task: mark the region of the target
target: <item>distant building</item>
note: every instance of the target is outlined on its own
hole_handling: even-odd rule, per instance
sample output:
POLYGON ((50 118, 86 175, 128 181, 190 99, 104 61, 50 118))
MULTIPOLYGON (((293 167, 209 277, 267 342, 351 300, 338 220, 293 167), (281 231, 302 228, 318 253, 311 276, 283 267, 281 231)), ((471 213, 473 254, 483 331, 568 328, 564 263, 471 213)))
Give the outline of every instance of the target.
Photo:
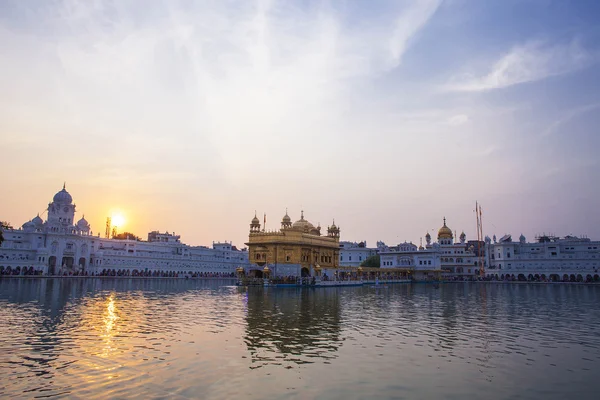
POLYGON ((600 241, 593 241, 588 238, 569 236, 562 238, 544 235, 538 237, 536 242, 527 242, 525 236, 521 234, 518 242, 514 242, 511 235, 506 235, 496 242, 494 235, 494 243, 486 236, 486 256, 489 266, 486 270, 486 276, 498 279, 570 281, 581 282, 600 281, 600 241))
MULTIPOLYGON (((479 275, 478 258, 473 241, 466 242, 466 234, 461 233, 459 243, 455 243, 452 231, 446 224, 446 219, 444 218, 443 226, 438 230, 437 242, 432 242, 430 233, 426 233, 426 245, 417 247, 414 243, 405 242, 393 247, 385 247, 379 250, 381 268, 409 268, 413 274, 413 278, 417 280, 430 279, 473 279, 479 275)), ((481 242, 476 246, 482 246, 481 242)))
POLYGON ((439 229, 437 239, 437 246, 434 247, 435 244, 431 244, 431 238, 428 232, 426 236, 426 249, 432 249, 436 248, 440 255, 440 260, 442 272, 443 279, 472 279, 479 277, 480 271, 478 257, 475 248, 481 246, 476 244, 477 241, 466 241, 466 235, 463 231, 459 237, 459 242, 454 242, 454 236, 451 229, 446 224, 446 218, 444 218, 443 226, 439 229))
POLYGON ((393 247, 387 247, 380 249, 380 263, 382 269, 397 268, 405 269, 410 272, 411 278, 415 280, 435 280, 440 279, 441 274, 440 261, 440 253, 435 249, 429 249, 419 248, 414 244, 406 242, 393 247))
POLYGON ((356 267, 360 266, 363 261, 365 261, 368 257, 373 256, 378 254, 379 250, 378 248, 371 248, 367 247, 366 241, 358 242, 341 241, 339 245, 340 249, 340 266, 351 266, 356 267))
POLYGON ((180 235, 175 235, 175 233, 171 234, 168 233, 170 232, 161 233, 158 231, 153 231, 148 233, 148 242, 161 243, 180 243, 180 235))
POLYGON ((76 207, 71 196, 64 186, 47 206, 48 216, 45 222, 39 215, 23 224, 21 229, 11 229, 4 232, 5 241, 0 247, 0 274, 28 274, 36 272, 49 275, 80 274, 102 274, 129 275, 146 274, 179 276, 196 274, 221 275, 234 275, 237 267, 248 265, 248 252, 235 249, 230 243, 213 243, 213 248, 202 246, 191 246, 181 243, 179 235, 155 231, 148 233, 148 241, 111 239, 93 235, 91 227, 84 217, 75 222, 76 207))

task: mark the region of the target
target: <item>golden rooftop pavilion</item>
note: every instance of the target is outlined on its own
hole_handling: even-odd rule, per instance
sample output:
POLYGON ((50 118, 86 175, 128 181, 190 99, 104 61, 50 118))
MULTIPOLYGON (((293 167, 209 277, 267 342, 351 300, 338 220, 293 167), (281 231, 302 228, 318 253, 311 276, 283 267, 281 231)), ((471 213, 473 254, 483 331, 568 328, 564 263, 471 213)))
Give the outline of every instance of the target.
POLYGON ((293 223, 287 212, 281 220, 281 229, 274 231, 261 230, 260 220, 255 215, 250 224, 249 240, 246 244, 249 249, 250 266, 249 275, 256 277, 262 277, 264 272, 269 272, 271 276, 285 277, 290 276, 299 277, 318 276, 321 268, 337 268, 339 264, 339 241, 340 229, 334 223, 327 228, 327 236, 321 235, 321 228, 304 219, 304 214, 302 210, 300 219, 293 223))

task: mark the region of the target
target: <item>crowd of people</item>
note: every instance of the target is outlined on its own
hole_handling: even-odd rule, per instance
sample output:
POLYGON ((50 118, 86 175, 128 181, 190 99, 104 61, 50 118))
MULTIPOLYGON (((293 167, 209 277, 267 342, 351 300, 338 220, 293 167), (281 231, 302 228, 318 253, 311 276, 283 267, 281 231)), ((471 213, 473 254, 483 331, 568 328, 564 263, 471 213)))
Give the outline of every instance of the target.
POLYGON ((32 267, 25 267, 21 268, 20 266, 13 268, 9 266, 5 268, 4 266, 0 266, 0 275, 19 276, 19 275, 34 276, 39 275, 39 276, 43 275, 43 270, 37 270, 32 267))
POLYGON ((67 277, 71 276, 76 277, 148 277, 175 278, 181 277, 190 278, 235 278, 235 273, 221 272, 195 272, 146 270, 142 271, 137 270, 115 269, 103 269, 102 271, 89 273, 88 271, 73 270, 61 269, 54 274, 46 273, 42 270, 36 270, 32 267, 16 267, 16 268, 0 266, 0 275, 11 276, 62 276, 67 277))

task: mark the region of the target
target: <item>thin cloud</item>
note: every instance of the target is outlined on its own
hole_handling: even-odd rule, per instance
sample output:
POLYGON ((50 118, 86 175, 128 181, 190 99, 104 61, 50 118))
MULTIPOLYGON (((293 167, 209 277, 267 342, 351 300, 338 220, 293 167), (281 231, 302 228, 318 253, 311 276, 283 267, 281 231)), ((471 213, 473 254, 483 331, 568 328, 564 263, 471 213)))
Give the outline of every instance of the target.
POLYGON ((468 116, 463 114, 458 114, 460 115, 455 115, 451 117, 447 120, 448 125, 455 126, 463 125, 469 121, 469 117, 468 116))
POLYGON ((413 6, 400 15, 397 20, 395 29, 390 41, 391 66, 396 68, 401 62, 402 58, 415 34, 421 30, 435 13, 441 3, 441 0, 426 0, 416 2, 413 6))
POLYGON ((545 137, 550 135, 556 132, 561 126, 570 121, 592 110, 600 108, 600 103, 593 103, 580 107, 570 110, 566 113, 560 118, 554 121, 547 129, 542 132, 541 137, 545 137))
POLYGON ((538 81, 550 77, 569 73, 586 67, 592 64, 595 60, 590 53, 580 46, 578 42, 574 41, 568 44, 559 44, 551 46, 538 42, 533 42, 513 48, 496 62, 487 74, 480 76, 469 75, 452 79, 445 89, 453 91, 476 92, 504 88, 523 83, 538 81))

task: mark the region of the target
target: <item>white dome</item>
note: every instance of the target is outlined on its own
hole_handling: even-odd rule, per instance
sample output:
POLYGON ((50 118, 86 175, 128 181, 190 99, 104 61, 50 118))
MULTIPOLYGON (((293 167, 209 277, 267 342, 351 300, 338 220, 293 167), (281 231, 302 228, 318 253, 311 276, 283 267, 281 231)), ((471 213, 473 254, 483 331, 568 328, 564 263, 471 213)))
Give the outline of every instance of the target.
POLYGON ((34 218, 30 221, 36 225, 36 227, 40 227, 44 223, 42 219, 39 215, 39 214, 34 218))
POLYGON ((65 186, 63 186, 63 189, 57 193, 55 195, 53 199, 54 202, 59 203, 64 203, 71 204, 72 202, 72 198, 70 194, 66 191, 65 186))
POLYGON ((77 227, 82 230, 88 229, 89 227, 89 223, 85 219, 83 216, 77 223, 77 227))
POLYGON ((25 230, 35 229, 35 225, 32 221, 28 221, 22 225, 22 228, 25 230))

